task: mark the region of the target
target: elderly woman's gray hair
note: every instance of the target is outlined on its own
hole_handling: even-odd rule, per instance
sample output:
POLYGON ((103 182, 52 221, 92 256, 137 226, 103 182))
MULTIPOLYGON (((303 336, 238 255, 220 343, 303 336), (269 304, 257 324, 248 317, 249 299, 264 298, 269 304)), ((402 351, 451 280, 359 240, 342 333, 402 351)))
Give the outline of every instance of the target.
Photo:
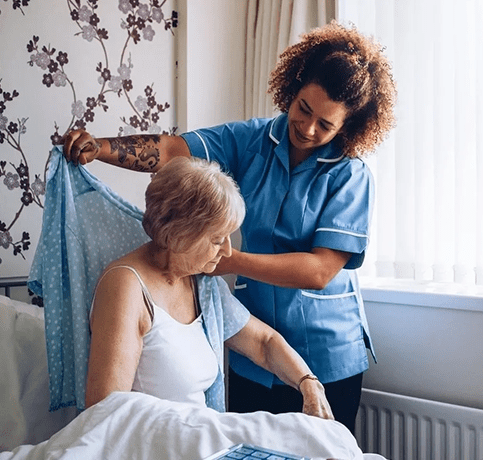
POLYGON ((205 232, 233 232, 240 226, 245 216, 245 203, 234 180, 227 174, 223 172, 218 164, 193 157, 176 157, 168 162, 152 179, 146 190, 145 198, 146 208, 142 224, 147 234, 159 248, 176 252, 186 252, 205 232))

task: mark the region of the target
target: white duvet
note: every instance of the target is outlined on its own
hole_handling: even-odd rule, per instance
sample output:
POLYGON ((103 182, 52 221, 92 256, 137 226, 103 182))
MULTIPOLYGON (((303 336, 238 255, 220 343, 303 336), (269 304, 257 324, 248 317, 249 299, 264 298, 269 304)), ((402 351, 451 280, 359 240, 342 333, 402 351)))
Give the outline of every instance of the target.
POLYGON ((318 459, 336 458, 346 460, 371 458, 367 454, 363 455, 351 433, 342 424, 297 413, 275 415, 265 412, 258 412, 249 414, 219 413, 213 410, 184 403, 175 403, 139 393, 129 393, 117 392, 82 413, 64 428, 49 439, 37 445, 23 445, 11 451, 0 453, 0 460, 74 459, 78 460, 111 459, 119 460, 124 459, 193 460, 202 459, 217 451, 237 443, 246 442, 282 451, 290 452, 318 459))

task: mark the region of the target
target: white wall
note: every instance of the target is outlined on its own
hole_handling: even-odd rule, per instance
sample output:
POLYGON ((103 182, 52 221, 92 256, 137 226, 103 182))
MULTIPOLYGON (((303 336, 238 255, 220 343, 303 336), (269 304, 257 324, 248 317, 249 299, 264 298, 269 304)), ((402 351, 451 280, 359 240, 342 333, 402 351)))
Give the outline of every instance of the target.
POLYGON ((371 362, 370 367, 364 377, 364 387, 384 391, 483 409, 483 299, 472 297, 373 290, 363 290, 368 321, 378 360, 377 364, 371 362))
MULTIPOLYGON (((248 0, 227 1, 223 0, 178 0, 178 8, 180 16, 180 25, 178 31, 178 62, 177 115, 180 132, 211 126, 225 122, 244 119, 245 51, 245 40, 248 0)), ((240 248, 241 235, 237 231, 232 237, 232 242, 235 247, 240 248)), ((227 275, 226 280, 232 285, 234 277, 227 275)))
POLYGON ((178 90, 177 94, 178 114, 178 123, 181 131, 210 126, 224 122, 243 119, 244 109, 245 55, 245 39, 247 8, 248 0, 227 1, 223 0, 177 0, 180 17, 178 59, 178 90))

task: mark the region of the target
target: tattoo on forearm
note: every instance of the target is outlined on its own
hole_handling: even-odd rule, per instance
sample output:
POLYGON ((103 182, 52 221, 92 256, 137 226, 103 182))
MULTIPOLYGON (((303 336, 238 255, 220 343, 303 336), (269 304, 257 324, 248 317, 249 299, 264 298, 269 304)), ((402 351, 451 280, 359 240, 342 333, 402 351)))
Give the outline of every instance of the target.
POLYGON ((129 168, 138 171, 150 171, 159 163, 160 157, 159 149, 155 146, 160 142, 160 135, 143 135, 141 136, 130 136, 107 139, 110 145, 111 154, 117 154, 120 165, 128 161, 129 168))

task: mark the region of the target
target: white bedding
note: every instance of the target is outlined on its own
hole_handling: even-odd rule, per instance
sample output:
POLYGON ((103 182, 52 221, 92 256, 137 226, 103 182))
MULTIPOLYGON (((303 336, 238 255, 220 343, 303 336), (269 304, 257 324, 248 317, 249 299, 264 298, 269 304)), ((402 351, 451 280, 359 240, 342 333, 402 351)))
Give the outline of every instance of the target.
POLYGON ((204 458, 221 449, 243 441, 283 451, 292 452, 319 459, 335 458, 344 460, 365 458, 352 435, 342 424, 297 413, 275 415, 264 412, 245 414, 223 413, 189 404, 166 401, 145 394, 117 392, 85 411, 61 431, 37 446, 22 446, 11 452, 0 453, 0 460, 63 459, 130 459, 194 460, 204 458))

